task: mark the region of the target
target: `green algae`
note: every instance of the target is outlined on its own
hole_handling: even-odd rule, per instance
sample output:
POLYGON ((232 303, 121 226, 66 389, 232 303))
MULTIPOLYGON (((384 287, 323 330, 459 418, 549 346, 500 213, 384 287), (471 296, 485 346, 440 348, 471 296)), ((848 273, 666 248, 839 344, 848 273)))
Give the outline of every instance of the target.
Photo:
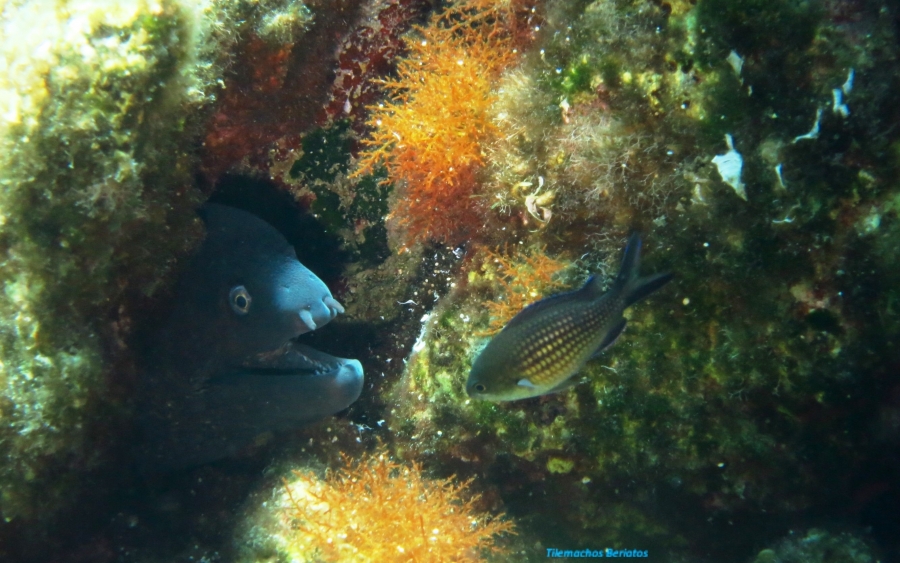
POLYGON ((705 0, 697 4, 697 23, 701 32, 700 48, 697 52, 699 63, 710 65, 726 57, 731 50, 735 50, 743 56, 764 56, 767 68, 777 69, 792 54, 804 52, 811 44, 822 17, 821 8, 814 2, 799 0, 780 1, 776 0, 705 0))
POLYGON ((300 0, 268 0, 259 3, 258 14, 253 28, 255 34, 264 40, 276 45, 283 45, 291 43, 304 33, 313 20, 313 12, 300 0))
MULTIPOLYGON (((159 279, 152 268, 159 263, 139 265, 153 255, 137 241, 171 219, 166 212, 144 210, 173 200, 170 185, 183 179, 189 159, 169 154, 169 171, 159 165, 164 157, 149 141, 157 135, 163 142, 182 132, 181 122, 158 118, 183 100, 164 98, 165 85, 182 82, 178 71, 186 56, 187 14, 172 4, 158 12, 114 13, 103 25, 88 25, 73 44, 58 43, 47 67, 35 69, 31 108, 20 107, 20 114, 5 123, 2 202, 5 247, 2 356, 6 369, 3 393, 10 407, 4 411, 3 427, 6 464, 2 467, 3 513, 5 518, 34 514, 33 495, 39 492, 58 504, 64 497, 65 486, 41 491, 48 456, 58 463, 73 455, 92 457, 83 433, 96 407, 92 396, 102 388, 107 368, 103 362, 103 338, 110 330, 100 322, 109 301, 122 299, 116 278, 130 265, 143 291, 151 292, 159 279), (145 186, 145 178, 157 180, 159 188, 145 186), (125 248, 133 247, 127 260, 119 259, 125 248)), ((172 253, 182 241, 160 241, 172 253)))
POLYGON ((803 534, 796 534, 781 541, 777 546, 760 551, 751 563, 836 563, 840 562, 855 563, 873 563, 880 560, 878 554, 861 535, 848 532, 834 532, 818 529, 812 529, 803 534))
POLYGON ((348 186, 346 177, 349 171, 353 141, 348 121, 340 121, 330 126, 316 129, 304 136, 302 143, 302 156, 293 162, 288 175, 301 183, 303 190, 309 190, 314 196, 310 209, 329 231, 340 234, 346 250, 350 251, 356 260, 369 265, 380 263, 389 256, 384 218, 388 211, 388 199, 393 187, 384 181, 387 173, 382 169, 358 179, 352 187, 348 186))

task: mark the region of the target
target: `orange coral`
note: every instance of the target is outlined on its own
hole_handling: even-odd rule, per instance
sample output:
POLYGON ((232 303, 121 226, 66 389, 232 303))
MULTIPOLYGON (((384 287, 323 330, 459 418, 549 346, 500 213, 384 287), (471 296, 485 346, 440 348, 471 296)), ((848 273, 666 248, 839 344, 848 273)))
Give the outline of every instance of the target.
POLYGON ((295 472, 296 481, 285 484, 290 505, 286 513, 288 549, 296 556, 308 558, 318 556, 327 561, 356 562, 442 562, 475 561, 481 549, 500 550, 493 545, 493 537, 502 533, 514 533, 512 523, 480 513, 475 509, 480 497, 465 494, 471 481, 458 484, 451 479, 431 480, 423 477, 421 465, 402 466, 389 461, 386 453, 382 452, 353 464, 346 458, 347 467, 320 480, 312 473, 295 472))
POLYGON ((481 333, 482 336, 492 335, 502 329, 510 319, 529 304, 563 287, 564 283, 560 279, 559 274, 569 265, 546 255, 544 247, 528 252, 516 252, 514 257, 484 248, 485 256, 482 269, 487 276, 492 276, 502 290, 497 300, 487 302, 486 306, 490 315, 490 323, 488 329, 481 333))
POLYGON ((399 62, 396 79, 383 82, 390 99, 384 104, 372 107, 368 124, 374 130, 359 161, 356 175, 371 173, 382 165, 388 170, 388 177, 401 191, 389 216, 406 233, 405 242, 430 239, 450 244, 460 243, 483 224, 483 211, 474 198, 478 190, 478 172, 484 164, 484 146, 499 134, 488 112, 495 98, 492 87, 499 73, 516 60, 515 42, 519 34, 512 1, 464 0, 433 16, 429 25, 417 28, 418 36, 406 40, 409 57, 399 62))

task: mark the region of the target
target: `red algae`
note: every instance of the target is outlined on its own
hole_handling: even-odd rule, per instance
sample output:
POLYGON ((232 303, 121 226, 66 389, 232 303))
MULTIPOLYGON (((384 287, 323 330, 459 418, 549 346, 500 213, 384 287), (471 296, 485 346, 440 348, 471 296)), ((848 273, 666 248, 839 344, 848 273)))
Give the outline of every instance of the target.
POLYGON ((379 80, 394 71, 396 58, 405 54, 402 36, 409 31, 415 21, 421 21, 431 4, 425 0, 386 0, 382 2, 377 0, 367 9, 371 14, 360 21, 343 41, 337 56, 337 68, 329 99, 319 119, 321 125, 340 119, 349 119, 353 130, 360 134, 366 131, 366 107, 374 103, 383 92, 379 80))
POLYGON ((481 497, 467 493, 472 480, 459 483, 452 479, 434 480, 425 478, 420 464, 402 465, 391 462, 384 451, 352 464, 345 456, 346 466, 321 480, 311 473, 294 472, 294 482, 284 484, 289 503, 283 517, 288 530, 283 534, 288 551, 295 557, 319 557, 315 560, 351 562, 444 562, 477 561, 484 550, 501 551, 493 542, 496 535, 515 533, 513 523, 482 513, 477 508, 481 497))
POLYGON ((496 284, 500 289, 500 294, 493 300, 484 303, 490 315, 490 322, 488 328, 480 333, 481 336, 490 336, 500 331, 509 320, 528 305, 565 287, 559 275, 567 268, 568 264, 550 257, 546 253, 543 247, 528 252, 519 250, 513 254, 485 249, 482 269, 485 275, 493 277, 496 284))
POLYGON ((202 169, 211 183, 238 164, 250 169, 269 170, 272 164, 299 147, 302 133, 314 125, 328 94, 334 61, 334 53, 349 24, 361 10, 361 0, 330 0, 326 2, 307 2, 314 17, 298 21, 279 30, 259 26, 243 30, 246 34, 234 52, 234 62, 221 84, 215 111, 207 125, 203 140, 202 169))
POLYGON ((363 143, 365 147, 354 175, 371 174, 383 165, 387 169, 388 180, 395 183, 399 194, 388 218, 402 234, 401 239, 405 245, 428 240, 449 244, 461 244, 480 230, 485 221, 486 209, 479 201, 479 173, 485 163, 485 147, 499 135, 489 111, 495 100, 494 84, 500 73, 518 61, 517 41, 521 34, 516 18, 517 10, 512 3, 481 0, 465 0, 432 17, 428 26, 416 27, 417 34, 405 41, 409 56, 398 63, 397 78, 382 82, 389 98, 385 103, 371 107, 368 124, 374 132, 363 143))

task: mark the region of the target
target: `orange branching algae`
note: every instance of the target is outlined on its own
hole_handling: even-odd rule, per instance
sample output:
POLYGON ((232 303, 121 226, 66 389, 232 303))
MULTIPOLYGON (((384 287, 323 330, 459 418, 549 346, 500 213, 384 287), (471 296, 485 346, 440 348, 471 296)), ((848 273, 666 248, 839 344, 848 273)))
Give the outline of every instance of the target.
POLYGON ((355 175, 369 174, 383 165, 399 192, 389 218, 403 235, 405 244, 430 239, 449 244, 462 243, 484 223, 484 210, 475 197, 479 187, 478 172, 484 166, 485 146, 499 135, 488 112, 495 99, 493 85, 501 71, 517 61, 516 41, 520 34, 511 1, 492 0, 461 0, 434 17, 426 27, 416 27, 416 34, 405 41, 410 55, 398 63, 397 78, 383 82, 389 99, 385 103, 371 108, 368 124, 373 131, 364 146, 355 175))
POLYGON ((547 256, 544 248, 528 251, 517 251, 513 256, 486 249, 482 269, 487 277, 492 277, 501 290, 496 300, 486 302, 486 307, 490 315, 490 323, 488 328, 479 335, 488 336, 500 331, 513 316, 530 304, 560 289, 565 285, 559 275, 569 264, 547 256))
POLYGON ((401 562, 450 562, 477 561, 484 550, 500 551, 494 544, 494 536, 504 533, 515 533, 511 522, 479 512, 476 508, 480 496, 466 494, 471 481, 456 483, 453 479, 433 480, 424 477, 420 464, 405 466, 390 462, 386 453, 382 452, 353 464, 346 458, 347 467, 330 474, 322 481, 312 473, 295 472, 295 481, 284 483, 289 501, 285 516, 288 532, 284 535, 291 555, 325 561, 380 563, 401 562))

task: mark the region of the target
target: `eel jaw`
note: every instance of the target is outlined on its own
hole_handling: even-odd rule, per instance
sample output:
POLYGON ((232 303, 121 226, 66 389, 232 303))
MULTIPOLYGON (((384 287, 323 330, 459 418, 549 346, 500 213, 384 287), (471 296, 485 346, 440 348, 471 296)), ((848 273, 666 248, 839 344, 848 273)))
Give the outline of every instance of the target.
POLYGON ((278 350, 257 356, 237 367, 211 378, 189 392, 172 394, 163 407, 148 414, 141 423, 146 435, 137 456, 142 470, 150 473, 191 467, 239 454, 258 441, 259 437, 293 429, 325 418, 347 408, 360 396, 363 386, 363 369, 359 360, 338 358, 291 341, 278 350))
MULTIPOLYGON (((290 341, 276 351, 259 355, 246 362, 232 374, 225 376, 234 384, 251 390, 271 388, 276 396, 266 400, 266 410, 284 408, 291 411, 284 416, 295 421, 316 419, 331 415, 350 406, 361 394, 364 376, 362 365, 358 360, 335 357, 302 344, 290 341)), ((223 377, 210 380, 209 385, 215 386, 223 377)))

